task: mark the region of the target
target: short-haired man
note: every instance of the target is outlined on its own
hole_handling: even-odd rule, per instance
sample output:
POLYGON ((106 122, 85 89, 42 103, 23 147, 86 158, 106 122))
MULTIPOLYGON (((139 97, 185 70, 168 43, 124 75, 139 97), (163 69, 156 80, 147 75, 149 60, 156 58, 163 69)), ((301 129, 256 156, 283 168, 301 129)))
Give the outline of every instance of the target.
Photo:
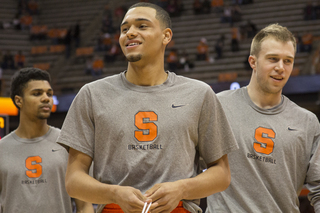
POLYGON ((142 212, 145 202, 152 203, 150 211, 154 213, 161 212, 171 212, 178 206, 182 212, 201 212, 198 199, 226 189, 229 185, 230 177, 227 153, 238 148, 231 130, 220 104, 211 88, 206 83, 178 76, 164 69, 164 55, 166 46, 171 40, 172 36, 170 16, 161 7, 148 3, 139 3, 130 7, 121 24, 121 34, 119 40, 120 45, 125 56, 129 62, 127 70, 117 75, 109 77, 87 84, 79 91, 70 108, 62 128, 61 134, 57 141, 69 147, 69 160, 66 179, 67 190, 70 195, 89 202, 101 204, 98 208, 98 212, 114 212, 115 205, 122 212, 142 212), (197 166, 200 155, 208 166, 207 171, 197 175, 197 166), (88 168, 94 160, 94 179, 88 175, 88 168))
POLYGON ((229 155, 230 168, 232 177, 231 184, 227 190, 208 197, 208 212, 255 213, 263 212, 282 213, 299 213, 299 201, 298 197, 305 183, 310 192, 308 196, 316 212, 320 212, 320 126, 317 117, 312 113, 298 106, 282 94, 282 90, 288 80, 293 68, 296 48, 296 42, 293 34, 285 27, 275 24, 271 24, 260 31, 253 39, 251 46, 251 51, 248 61, 253 71, 249 85, 237 90, 220 92, 218 97, 225 111, 240 148, 229 155))
MULTIPOLYGON (((53 102, 53 91, 50 84, 50 77, 48 72, 35 68, 24 68, 17 72, 13 77, 11 85, 11 97, 14 103, 19 110, 20 119, 18 128, 0 140, 0 213, 32 213, 36 212, 65 213, 72 213, 71 199, 66 191, 65 184, 65 176, 67 165, 68 153, 60 145, 56 143, 60 130, 54 127, 47 125, 47 119, 50 115, 53 102)), ((77 208, 77 212, 93 213, 93 209, 92 204, 79 201, 75 201, 82 206, 77 208)))

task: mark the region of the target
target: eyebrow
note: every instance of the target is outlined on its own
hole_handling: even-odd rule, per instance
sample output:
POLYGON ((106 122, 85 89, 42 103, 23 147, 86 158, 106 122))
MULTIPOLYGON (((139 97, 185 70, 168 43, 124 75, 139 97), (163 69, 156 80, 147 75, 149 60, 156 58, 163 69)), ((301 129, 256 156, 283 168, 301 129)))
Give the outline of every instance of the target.
MULTIPOLYGON (((138 18, 134 20, 138 22, 140 21, 144 21, 151 22, 149 19, 143 18, 138 18)), ((128 22, 126 21, 122 23, 121 26, 126 25, 124 24, 128 24, 128 22)))
MULTIPOLYGON (((268 54, 266 55, 267 57, 272 56, 280 56, 277 54, 268 54)), ((287 58, 294 59, 294 57, 290 56, 286 56, 287 58)))
MULTIPOLYGON (((34 89, 30 91, 32 92, 36 91, 37 92, 41 92, 46 91, 44 89, 34 89)), ((47 91, 50 92, 54 90, 50 88, 51 89, 46 90, 47 91)))

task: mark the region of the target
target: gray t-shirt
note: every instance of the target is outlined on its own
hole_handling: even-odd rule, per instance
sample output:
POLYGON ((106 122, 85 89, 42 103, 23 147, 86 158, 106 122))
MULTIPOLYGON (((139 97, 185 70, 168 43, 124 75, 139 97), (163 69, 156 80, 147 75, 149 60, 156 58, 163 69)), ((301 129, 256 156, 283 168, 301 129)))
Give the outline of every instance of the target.
MULTIPOLYGON (((196 176, 199 157, 200 155, 207 164, 217 160, 229 152, 238 148, 224 113, 219 102, 211 88, 205 83, 180 76, 168 71, 168 78, 163 84, 155 86, 137 86, 127 81, 124 73, 105 78, 85 85, 76 96, 67 114, 58 142, 84 153, 93 158, 94 162, 94 177, 102 183, 136 187, 143 193, 157 183, 170 182, 196 176)), ((184 201, 184 206, 194 213, 202 210, 192 202, 184 201)))
POLYGON ((246 87, 240 89, 231 91, 225 91, 217 95, 224 109, 238 143, 240 149, 228 155, 232 178, 231 184, 227 190, 208 197, 208 212, 213 213, 237 212, 238 213, 299 213, 299 201, 298 197, 305 183, 310 192, 311 204, 319 205, 320 193, 320 151, 319 147, 320 135, 320 126, 317 117, 312 113, 298 106, 286 97, 282 95, 282 102, 277 106, 271 109, 262 109, 256 106, 251 100, 247 92, 246 87))
POLYGON ((66 150, 56 143, 60 130, 51 126, 49 130, 44 136, 32 139, 23 139, 19 137, 13 132, 6 136, 0 140, 0 213, 32 213, 36 212, 51 213, 72 213, 71 199, 68 195, 65 188, 65 174, 67 165, 68 155, 66 150))

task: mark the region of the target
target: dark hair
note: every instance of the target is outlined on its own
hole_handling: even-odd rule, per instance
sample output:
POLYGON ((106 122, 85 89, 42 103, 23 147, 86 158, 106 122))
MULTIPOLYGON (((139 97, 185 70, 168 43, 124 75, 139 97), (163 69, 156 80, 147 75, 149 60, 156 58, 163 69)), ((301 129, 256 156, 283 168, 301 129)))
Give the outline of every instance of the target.
POLYGON ((13 102, 16 106, 19 109, 14 100, 16 95, 23 97, 23 91, 27 85, 28 82, 34 80, 42 80, 46 81, 51 82, 50 74, 46 71, 37 68, 29 67, 30 68, 25 68, 21 69, 12 77, 11 84, 11 92, 10 96, 13 102))
POLYGON ((147 7, 152 8, 156 10, 156 14, 155 18, 161 22, 165 28, 170 28, 171 30, 172 26, 171 23, 171 19, 167 11, 166 11, 161 7, 155 4, 150 3, 146 2, 140 2, 131 6, 128 10, 133 9, 131 8, 142 7, 147 7))

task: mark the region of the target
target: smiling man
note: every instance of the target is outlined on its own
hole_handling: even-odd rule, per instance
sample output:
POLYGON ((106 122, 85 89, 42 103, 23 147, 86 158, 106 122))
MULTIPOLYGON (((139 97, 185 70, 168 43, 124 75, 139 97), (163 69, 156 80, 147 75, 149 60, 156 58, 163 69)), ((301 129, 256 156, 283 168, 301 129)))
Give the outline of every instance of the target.
POLYGON ((282 90, 289 78, 293 68, 296 46, 295 38, 288 29, 277 24, 272 24, 261 30, 253 39, 251 46, 251 52, 248 60, 252 70, 252 75, 248 86, 235 90, 222 92, 217 95, 225 111, 239 145, 240 149, 228 155, 229 159, 232 178, 229 188, 223 192, 218 193, 208 197, 208 213, 221 212, 226 213, 262 213, 266 212, 279 213, 299 213, 299 195, 305 183, 310 192, 308 196, 314 208, 316 213, 320 213, 320 151, 319 147, 320 139, 320 126, 317 117, 312 113, 298 106, 282 94, 282 90))
POLYGON ((199 205, 199 199, 226 189, 230 181, 230 174, 227 154, 238 148, 222 108, 216 96, 210 87, 205 83, 180 76, 164 69, 164 55, 166 46, 172 38, 171 23, 168 13, 158 6, 148 3, 139 3, 130 7, 122 22, 119 42, 123 52, 128 61, 127 70, 119 74, 95 81, 86 85, 79 91, 70 108, 64 122, 58 142, 69 148, 69 160, 66 178, 67 191, 70 195, 86 201, 100 204, 97 212, 142 212, 145 202, 152 203, 150 209, 151 213, 176 211, 183 212, 201 212, 199 205), (199 156, 203 158, 209 168, 199 175, 197 171, 199 156), (94 161, 94 178, 87 174, 92 161, 94 161))
MULTIPOLYGON (((48 72, 35 68, 24 68, 17 72, 12 79, 11 88, 11 98, 13 102, 19 110, 20 119, 18 128, 0 140, 0 213, 30 213, 39 212, 62 213, 72 213, 71 199, 66 191, 64 180, 67 164, 68 154, 56 141, 61 130, 47 125, 47 119, 49 118, 53 104, 53 91, 50 84, 50 77, 48 72)), ((93 208, 91 204, 77 201, 77 212, 93 213, 93 208)))

